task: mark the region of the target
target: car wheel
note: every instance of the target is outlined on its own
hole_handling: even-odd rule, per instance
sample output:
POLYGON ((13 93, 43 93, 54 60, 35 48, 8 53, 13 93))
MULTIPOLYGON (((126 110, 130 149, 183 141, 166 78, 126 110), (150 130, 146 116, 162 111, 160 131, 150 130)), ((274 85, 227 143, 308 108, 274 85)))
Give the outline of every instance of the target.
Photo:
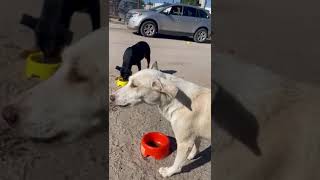
POLYGON ((195 42, 200 43, 201 43, 207 40, 208 36, 208 32, 205 28, 201 28, 197 30, 194 34, 193 38, 195 42))
POLYGON ((147 21, 143 23, 140 28, 140 34, 146 37, 154 37, 157 31, 157 27, 155 23, 152 21, 147 21))

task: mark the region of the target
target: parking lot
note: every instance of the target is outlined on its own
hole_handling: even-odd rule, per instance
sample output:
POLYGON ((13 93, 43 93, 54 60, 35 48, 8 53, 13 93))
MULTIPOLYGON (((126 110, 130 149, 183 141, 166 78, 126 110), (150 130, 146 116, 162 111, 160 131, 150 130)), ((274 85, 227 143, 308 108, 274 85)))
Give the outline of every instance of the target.
MULTIPOLYGON (((144 133, 152 131, 160 131, 174 138, 174 136, 169 122, 162 117, 156 107, 145 105, 140 105, 136 107, 113 110, 111 109, 109 113, 109 169, 110 179, 163 179, 158 172, 159 168, 165 166, 171 166, 175 157, 175 152, 169 155, 166 159, 159 161, 150 158, 144 159, 140 154, 140 139, 144 133)), ((109 93, 116 89, 114 79, 120 74, 114 67, 122 65, 122 57, 125 49, 141 40, 146 42, 150 45, 151 51, 151 63, 157 60, 160 70, 171 72, 176 72, 173 74, 180 77, 206 87, 211 87, 211 44, 207 43, 201 44, 195 43, 186 38, 165 37, 155 38, 146 38, 128 31, 124 25, 109 22, 109 93)), ((183 168, 182 173, 169 178, 182 180, 197 179, 201 180, 210 179, 211 175, 211 154, 209 142, 203 141, 200 148, 201 153, 198 159, 188 162, 186 167, 183 168)), ((142 69, 146 68, 147 64, 144 59, 142 63, 142 69)), ((133 65, 133 72, 137 72, 137 67, 133 65)))
MULTIPOLYGON (((118 75, 118 72, 115 68, 116 65, 122 66, 122 57, 126 48, 133 45, 139 41, 146 41, 150 45, 151 51, 151 62, 157 61, 160 69, 163 70, 173 70, 178 71, 174 74, 184 78, 187 80, 195 82, 206 87, 210 87, 211 71, 211 44, 207 43, 196 43, 191 41, 193 39, 161 36, 160 38, 146 38, 135 34, 128 30, 125 25, 112 23, 109 23, 109 73, 113 75, 118 75)), ((144 59, 142 63, 142 68, 146 68, 147 63, 144 59)), ((133 71, 137 70, 137 66, 133 66, 133 71)))

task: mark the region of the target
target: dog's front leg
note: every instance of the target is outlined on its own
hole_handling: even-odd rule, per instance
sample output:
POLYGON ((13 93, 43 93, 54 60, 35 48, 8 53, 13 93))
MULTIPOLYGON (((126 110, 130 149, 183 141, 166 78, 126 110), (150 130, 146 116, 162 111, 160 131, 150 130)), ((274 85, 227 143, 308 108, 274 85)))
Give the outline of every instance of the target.
POLYGON ((141 63, 139 62, 138 64, 137 62, 138 70, 141 71, 141 63))
POLYGON ((200 138, 196 138, 195 142, 192 149, 187 158, 189 160, 193 159, 197 154, 198 153, 198 149, 200 145, 201 141, 200 138))
POLYGON ((188 153, 192 147, 193 145, 193 143, 188 142, 184 142, 182 143, 178 143, 177 146, 177 154, 174 163, 171 167, 162 167, 159 169, 159 173, 164 177, 169 177, 176 173, 178 173, 181 171, 182 167, 185 162, 187 158, 188 153))
POLYGON ((150 54, 146 57, 147 61, 147 68, 149 68, 150 62, 150 54))
POLYGON ((91 4, 90 2, 90 6, 88 12, 90 16, 92 26, 92 30, 96 30, 100 28, 101 27, 100 16, 100 1, 98 0, 94 1, 93 0, 91 4))

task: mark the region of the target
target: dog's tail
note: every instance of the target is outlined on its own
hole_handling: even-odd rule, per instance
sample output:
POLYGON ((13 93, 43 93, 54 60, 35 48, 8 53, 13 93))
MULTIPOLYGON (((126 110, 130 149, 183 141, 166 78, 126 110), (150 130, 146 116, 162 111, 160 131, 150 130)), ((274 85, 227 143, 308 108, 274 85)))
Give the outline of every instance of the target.
POLYGON ((117 66, 116 66, 115 70, 116 69, 119 71, 121 71, 121 67, 117 66))

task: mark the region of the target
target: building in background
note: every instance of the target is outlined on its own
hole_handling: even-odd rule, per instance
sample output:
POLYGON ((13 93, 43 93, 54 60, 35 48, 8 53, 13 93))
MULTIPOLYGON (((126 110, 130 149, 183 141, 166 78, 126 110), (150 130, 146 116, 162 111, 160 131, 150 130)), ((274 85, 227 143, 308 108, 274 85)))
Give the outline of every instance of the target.
POLYGON ((154 3, 153 7, 156 7, 164 4, 165 3, 154 3))
POLYGON ((142 0, 109 0, 109 18, 119 18, 119 20, 123 20, 124 19, 127 12, 132 9, 142 9, 144 6, 144 1, 142 0))
POLYGON ((109 7, 109 17, 118 17, 118 8, 120 1, 121 0, 109 0, 109 5, 108 3, 109 7))
POLYGON ((175 3, 179 2, 184 4, 188 4, 195 5, 199 6, 203 8, 206 7, 207 3, 207 0, 178 0, 180 1, 175 0, 171 2, 171 0, 166 1, 162 0, 153 0, 148 2, 154 3, 153 4, 154 7, 164 4, 165 2, 170 3, 175 3))
POLYGON ((205 7, 205 9, 209 11, 210 15, 211 13, 211 7, 205 7))
POLYGON ((199 0, 199 3, 201 8, 205 8, 207 3, 207 0, 199 0))

